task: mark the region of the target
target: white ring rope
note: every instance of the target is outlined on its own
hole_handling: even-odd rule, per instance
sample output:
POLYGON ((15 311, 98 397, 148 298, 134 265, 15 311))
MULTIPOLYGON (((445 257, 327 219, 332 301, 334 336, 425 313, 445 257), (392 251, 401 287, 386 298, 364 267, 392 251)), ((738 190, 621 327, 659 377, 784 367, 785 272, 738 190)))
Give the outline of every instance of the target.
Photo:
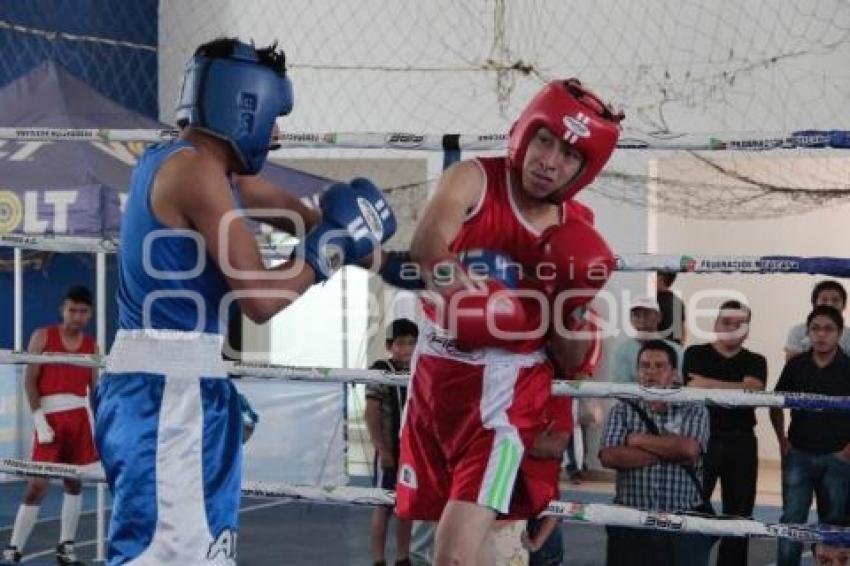
MULTIPOLYGON (((632 384, 585 380, 581 381, 554 381, 552 392, 556 395, 578 397, 633 399, 678 403, 697 402, 726 407, 774 407, 796 409, 850 411, 850 397, 831 396, 810 394, 679 387, 671 388, 648 388, 632 384)), ((408 386, 410 374, 386 372, 379 370, 292 366, 260 363, 242 363, 226 362, 229 373, 258 381, 293 381, 323 383, 370 384, 399 386, 408 386)), ((65 364, 85 367, 102 368, 106 366, 106 356, 98 355, 60 354, 54 353, 36 354, 0 349, 0 364, 65 364)))
POLYGON ((118 238, 74 237, 76 236, 37 235, 6 233, 0 235, 0 246, 5 247, 28 249, 51 252, 82 253, 116 253, 119 246, 118 238))
MULTIPOLYGON (((827 275, 838 277, 850 277, 850 258, 781 256, 665 254, 624 254, 616 257, 615 270, 629 272, 662 271, 698 273, 756 273, 760 274, 801 273, 827 275)), ((100 238, 52 235, 0 234, 0 247, 21 248, 53 252, 100 253, 118 253, 120 244, 118 238, 100 238)), ((261 242, 260 247, 264 257, 282 259, 290 257, 293 247, 289 244, 276 246, 261 242)))
MULTIPOLYGON (((621 149, 682 150, 737 150, 750 151, 803 148, 850 148, 850 133, 844 130, 807 130, 772 133, 767 132, 661 133, 650 133, 627 130, 620 139, 617 147, 621 149)), ((429 151, 460 150, 480 151, 505 150, 507 133, 462 134, 458 133, 439 134, 412 132, 284 132, 278 141, 283 148, 331 148, 419 150, 429 151)), ((133 129, 26 127, 0 127, 0 140, 47 141, 151 142, 158 142, 175 138, 179 134, 177 129, 133 129)))
MULTIPOLYGON (((836 544, 850 544, 850 530, 811 525, 770 524, 743 518, 715 518, 684 513, 671 513, 644 511, 619 505, 552 501, 543 515, 554 516, 567 521, 575 521, 606 526, 620 526, 720 536, 784 538, 805 542, 826 542, 836 544)), ((245 481, 241 490, 243 496, 280 499, 299 500, 316 503, 364 506, 394 506, 396 494, 388 490, 350 486, 309 486, 278 482, 245 481)), ((70 465, 37 462, 7 458, 0 461, 0 472, 19 476, 77 480, 84 482, 105 482, 102 469, 97 470, 70 465)))

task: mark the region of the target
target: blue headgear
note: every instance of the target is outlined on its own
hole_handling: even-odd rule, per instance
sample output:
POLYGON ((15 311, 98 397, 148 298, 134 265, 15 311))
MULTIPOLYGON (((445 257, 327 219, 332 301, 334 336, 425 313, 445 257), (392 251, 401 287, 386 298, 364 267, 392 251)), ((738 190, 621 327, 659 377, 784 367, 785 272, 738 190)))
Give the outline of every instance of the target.
POLYGON ((293 106, 293 95, 291 83, 285 72, 279 72, 261 63, 253 46, 237 41, 231 54, 225 58, 195 55, 186 66, 176 118, 179 127, 190 125, 229 142, 244 168, 243 173, 254 174, 260 171, 266 159, 270 146, 270 139, 276 117, 289 114, 293 106))

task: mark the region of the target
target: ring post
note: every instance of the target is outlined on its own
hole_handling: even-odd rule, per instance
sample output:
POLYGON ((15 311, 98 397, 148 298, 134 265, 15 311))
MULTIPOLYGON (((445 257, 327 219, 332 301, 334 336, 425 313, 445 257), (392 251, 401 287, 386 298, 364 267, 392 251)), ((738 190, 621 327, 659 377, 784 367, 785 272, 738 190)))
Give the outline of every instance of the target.
MULTIPOLYGON (((106 255, 100 251, 96 256, 96 335, 99 352, 105 354, 106 348, 106 255)), ((102 482, 96 485, 96 503, 97 507, 96 518, 96 561, 101 562, 105 561, 105 486, 102 482)))

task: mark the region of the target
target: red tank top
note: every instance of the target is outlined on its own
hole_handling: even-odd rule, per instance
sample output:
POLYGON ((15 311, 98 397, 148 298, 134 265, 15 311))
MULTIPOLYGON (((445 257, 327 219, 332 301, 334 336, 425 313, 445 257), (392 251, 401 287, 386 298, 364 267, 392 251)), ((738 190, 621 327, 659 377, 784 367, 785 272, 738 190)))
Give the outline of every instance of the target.
MULTIPOLYGON (((539 260, 537 253, 541 232, 524 219, 517 208, 509 189, 509 171, 506 157, 476 159, 485 174, 485 190, 477 206, 464 222, 459 232, 450 245, 450 250, 454 253, 476 249, 485 249, 503 252, 533 272, 539 260)), ((579 216, 592 225, 593 213, 589 208, 574 200, 570 200, 563 206, 561 222, 569 216, 579 216)))
MULTIPOLYGON (((41 397, 57 394, 70 394, 84 397, 87 395, 93 369, 65 364, 42 364, 37 382, 38 393, 41 397)), ((61 338, 61 330, 59 326, 48 326, 46 330, 46 341, 43 353, 95 354, 95 342, 90 336, 83 334, 81 345, 76 351, 70 351, 65 348, 61 338)))
MULTIPOLYGON (((533 273, 539 261, 538 251, 541 232, 527 221, 518 210, 509 189, 510 178, 507 157, 477 158, 477 161, 485 175, 485 189, 475 209, 471 211, 449 247, 454 254, 475 249, 484 249, 502 252, 521 264, 529 273, 533 273)), ((561 222, 570 215, 576 215, 593 224, 593 214, 589 208, 571 199, 563 205, 561 222)), ((545 336, 538 340, 528 340, 521 349, 528 352, 541 348, 547 340, 545 336)), ((425 313, 433 320, 433 313, 425 303, 425 313)))

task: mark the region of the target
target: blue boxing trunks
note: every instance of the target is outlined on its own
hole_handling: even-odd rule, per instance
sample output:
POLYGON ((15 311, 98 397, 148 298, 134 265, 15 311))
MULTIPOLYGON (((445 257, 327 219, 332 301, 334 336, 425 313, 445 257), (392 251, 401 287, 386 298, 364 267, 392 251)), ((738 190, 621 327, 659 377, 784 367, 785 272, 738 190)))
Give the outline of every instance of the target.
POLYGON ((163 330, 119 330, 98 388, 95 402, 96 442, 114 499, 109 530, 107 564, 162 565, 235 565, 241 477, 241 452, 242 422, 237 391, 227 376, 221 356, 221 335, 163 330))

